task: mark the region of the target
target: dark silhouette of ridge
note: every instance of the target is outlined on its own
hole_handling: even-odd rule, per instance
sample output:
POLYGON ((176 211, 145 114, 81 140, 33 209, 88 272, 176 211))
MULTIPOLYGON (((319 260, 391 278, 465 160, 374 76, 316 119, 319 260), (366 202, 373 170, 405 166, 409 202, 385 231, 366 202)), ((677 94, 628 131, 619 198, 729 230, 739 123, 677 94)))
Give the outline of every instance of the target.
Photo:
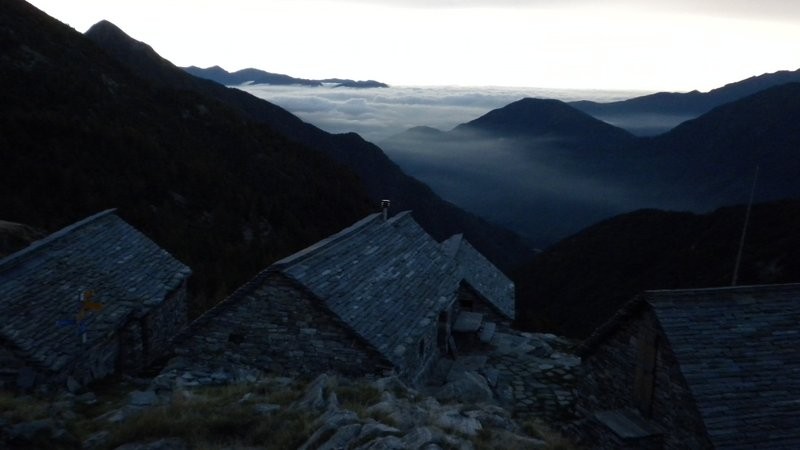
MULTIPOLYGON (((169 63, 155 55, 147 45, 129 40, 115 40, 116 51, 129 57, 122 63, 77 32, 21 0, 0 1, 0 40, 4 62, 0 66, 0 141, 0 210, 5 220, 28 224, 51 232, 107 208, 117 208, 122 217, 192 268, 190 308, 195 315, 220 299, 271 262, 307 246, 363 217, 374 209, 358 176, 324 155, 286 138, 217 100, 195 92, 170 87, 169 63), (127 68, 139 58, 148 58, 151 80, 127 68)), ((94 27, 93 34, 110 40, 119 33, 107 22, 94 27)))
POLYGON ((354 172, 359 176, 375 204, 382 199, 391 199, 393 211, 412 209, 416 220, 435 238, 440 240, 462 231, 474 246, 502 269, 508 271, 516 265, 531 258, 533 254, 519 236, 466 212, 438 197, 429 187, 402 172, 378 147, 354 133, 333 135, 303 121, 282 108, 237 89, 229 88, 212 81, 192 76, 163 59, 148 46, 131 44, 132 38, 108 22, 102 22, 85 33, 95 43, 127 66, 131 71, 161 87, 193 92, 212 98, 296 142, 323 153, 354 172))
POLYGON ((218 66, 203 68, 193 66, 181 68, 194 76, 211 80, 224 85, 239 85, 248 83, 257 84, 284 85, 295 85, 315 87, 321 86, 325 83, 333 84, 337 87, 362 88, 379 88, 388 87, 388 85, 374 80, 358 81, 349 79, 333 78, 318 80, 305 79, 292 77, 288 75, 272 73, 253 68, 248 68, 233 72, 229 72, 218 66))
MULTIPOLYGON (((550 331, 582 339, 608 319, 625 303, 644 290, 713 287, 730 285, 746 208, 742 206, 721 208, 703 215, 655 210, 641 210, 617 216, 589 227, 551 247, 514 275, 518 290, 518 323, 526 328, 550 331)), ((800 200, 754 204, 744 248, 739 285, 800 282, 800 235, 796 231, 800 226, 800 200)))
POLYGON ((453 131, 476 131, 506 137, 556 137, 570 140, 581 146, 610 146, 624 144, 632 140, 633 136, 628 132, 601 121, 559 100, 547 99, 526 98, 494 110, 474 120, 457 126, 453 131))
POLYGON ((645 130, 644 134, 657 134, 665 131, 686 120, 700 116, 718 106, 738 100, 769 88, 792 82, 800 82, 800 69, 793 71, 781 71, 755 76, 714 89, 708 92, 693 91, 685 93, 661 92, 621 101, 601 103, 590 101, 578 101, 569 103, 578 109, 610 123, 622 123, 630 116, 651 117, 654 124, 650 130, 645 130), (658 125, 660 119, 664 124, 658 125))

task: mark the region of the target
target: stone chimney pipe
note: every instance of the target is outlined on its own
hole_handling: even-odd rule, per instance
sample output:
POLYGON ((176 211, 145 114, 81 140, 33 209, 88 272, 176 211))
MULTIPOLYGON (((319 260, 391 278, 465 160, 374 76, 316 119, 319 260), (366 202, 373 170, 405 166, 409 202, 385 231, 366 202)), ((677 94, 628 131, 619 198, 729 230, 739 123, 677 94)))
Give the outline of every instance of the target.
POLYGON ((381 205, 383 217, 383 221, 386 221, 388 218, 388 212, 391 202, 390 200, 385 199, 381 201, 381 205))

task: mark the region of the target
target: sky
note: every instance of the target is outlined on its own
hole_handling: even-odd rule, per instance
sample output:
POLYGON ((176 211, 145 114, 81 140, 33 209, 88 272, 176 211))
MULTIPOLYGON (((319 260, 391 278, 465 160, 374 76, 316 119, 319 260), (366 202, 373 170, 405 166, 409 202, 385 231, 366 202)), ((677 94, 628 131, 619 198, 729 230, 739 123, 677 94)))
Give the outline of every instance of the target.
POLYGON ((503 86, 557 88, 688 91, 694 89, 704 91, 757 74, 800 68, 800 2, 795 0, 284 0, 35 0, 30 3, 81 32, 102 19, 110 20, 134 38, 148 43, 160 54, 178 66, 220 66, 230 71, 249 67, 311 79, 335 77, 376 80, 401 86, 503 86))

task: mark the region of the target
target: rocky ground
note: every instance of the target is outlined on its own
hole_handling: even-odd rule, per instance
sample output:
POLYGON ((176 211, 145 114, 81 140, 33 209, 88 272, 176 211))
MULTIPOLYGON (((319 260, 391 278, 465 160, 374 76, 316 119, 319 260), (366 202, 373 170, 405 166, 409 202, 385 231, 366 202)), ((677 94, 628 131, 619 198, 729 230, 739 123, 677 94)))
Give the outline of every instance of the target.
POLYGON ((188 366, 180 359, 173 360, 156 379, 116 379, 87 392, 65 393, 51 398, 0 396, 0 448, 36 448, 145 450, 190 449, 354 449, 363 450, 398 449, 506 449, 573 448, 556 430, 572 416, 575 373, 579 360, 567 352, 570 343, 552 335, 509 332, 497 334, 484 351, 461 354, 455 361, 445 360, 437 368, 428 386, 413 390, 395 377, 372 380, 351 380, 324 373, 310 382, 261 374, 254 370, 210 368, 206 370, 188 366))

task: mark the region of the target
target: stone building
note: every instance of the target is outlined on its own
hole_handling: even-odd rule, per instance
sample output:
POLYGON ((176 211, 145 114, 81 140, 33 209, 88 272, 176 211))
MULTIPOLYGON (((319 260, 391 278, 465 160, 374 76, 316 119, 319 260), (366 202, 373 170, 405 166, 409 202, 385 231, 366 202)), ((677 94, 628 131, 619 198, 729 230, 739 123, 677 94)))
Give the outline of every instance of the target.
POLYGON ((716 448, 721 449, 800 448, 800 284, 647 292, 626 305, 583 344, 580 350, 584 372, 578 391, 578 407, 586 419, 577 427, 584 440, 598 448, 716 448))
POLYGON ((29 389, 41 384, 62 385, 71 377, 70 384, 84 384, 117 371, 135 372, 165 353, 173 337, 187 323, 186 282, 191 270, 145 236, 118 217, 113 210, 107 210, 71 225, 0 260, 0 382, 3 388, 29 389))
POLYGON ((194 322, 181 340, 176 353, 203 367, 242 365, 264 371, 303 376, 332 371, 354 376, 393 372, 412 382, 419 381, 441 354, 454 350, 450 332, 458 321, 462 309, 460 299, 479 317, 477 333, 486 333, 490 319, 499 318, 507 322, 514 318, 514 287, 511 281, 459 236, 440 244, 427 234, 414 220, 408 211, 387 219, 380 214, 373 214, 336 234, 272 265, 194 322))

